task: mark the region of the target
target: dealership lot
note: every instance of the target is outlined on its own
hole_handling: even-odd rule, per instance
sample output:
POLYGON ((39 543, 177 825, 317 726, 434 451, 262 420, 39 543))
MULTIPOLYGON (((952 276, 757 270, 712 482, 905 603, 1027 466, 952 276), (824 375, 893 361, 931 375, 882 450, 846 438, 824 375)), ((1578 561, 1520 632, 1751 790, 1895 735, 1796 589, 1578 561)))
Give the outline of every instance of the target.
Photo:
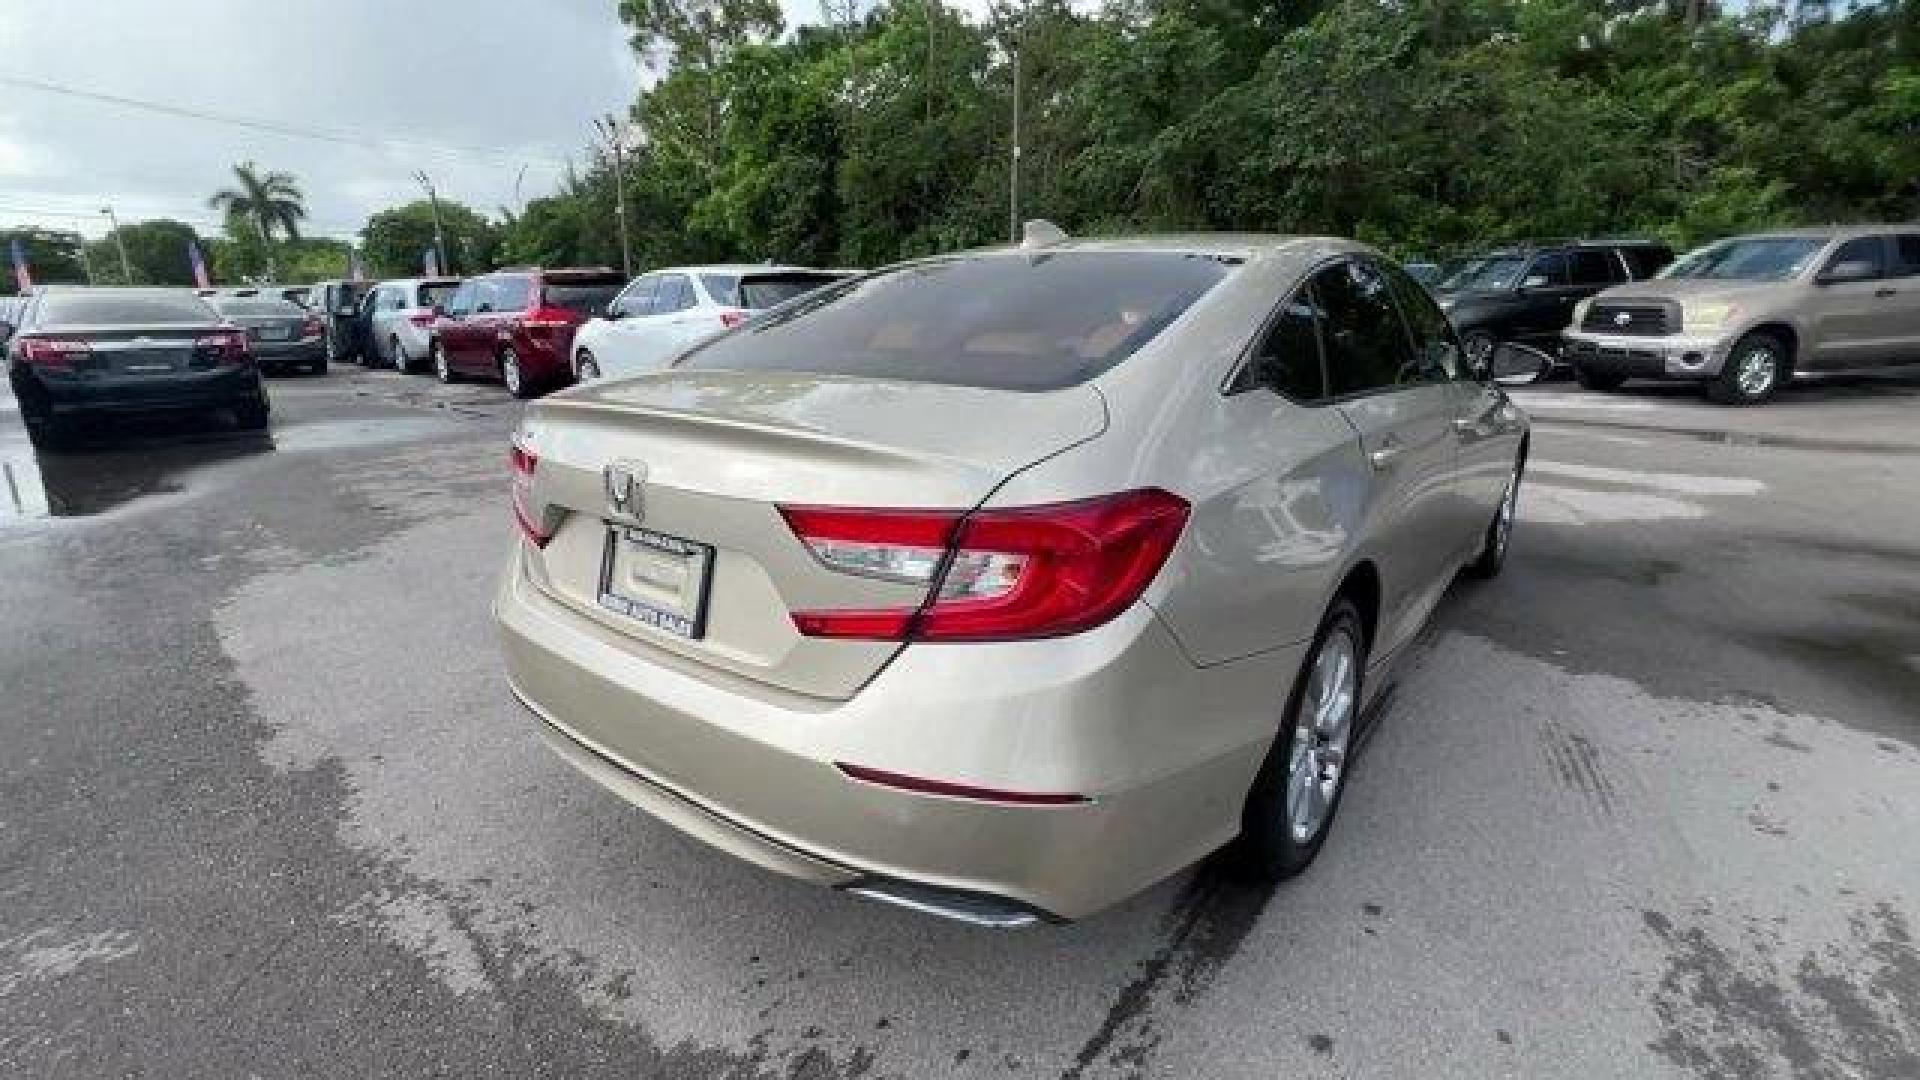
POLYGON ((277 380, 270 436, 148 425, 71 454, 37 459, 6 402, 0 412, 0 1074, 33 1076, 1328 1076, 1406 1077, 1909 1076, 1920 1074, 1920 862, 1910 857, 1920 814, 1920 375, 1799 388, 1763 410, 1720 410, 1674 388, 1592 396, 1560 382, 1517 392, 1537 420, 1520 534, 1503 578, 1456 587, 1385 709, 1325 855, 1306 877, 1267 895, 1202 868, 1081 925, 1000 935, 933 921, 771 876, 689 841, 582 780, 548 752, 501 682, 486 609, 508 543, 503 451, 519 407, 500 390, 340 368, 328 377, 277 380))

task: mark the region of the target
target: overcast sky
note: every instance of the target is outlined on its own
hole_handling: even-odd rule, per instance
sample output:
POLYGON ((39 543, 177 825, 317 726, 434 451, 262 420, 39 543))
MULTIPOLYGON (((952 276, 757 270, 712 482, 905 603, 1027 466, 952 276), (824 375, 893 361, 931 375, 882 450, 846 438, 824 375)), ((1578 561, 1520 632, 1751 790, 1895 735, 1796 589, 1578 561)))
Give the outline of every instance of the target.
MULTIPOLYGON (((350 238, 371 211, 419 196, 412 173, 427 170, 443 194, 489 212, 515 203, 517 175, 526 166, 520 201, 549 192, 569 156, 581 156, 592 118, 630 103, 643 78, 609 0, 0 0, 0 226, 38 224, 104 232, 100 208, 110 201, 123 221, 168 215, 217 232, 206 198, 229 181, 231 164, 246 159, 297 175, 307 196, 310 233, 350 238), (235 116, 339 136, 336 142, 260 131, 35 89, 4 81, 9 77, 193 111, 235 116)), ((819 20, 819 0, 782 0, 790 22, 819 20)))

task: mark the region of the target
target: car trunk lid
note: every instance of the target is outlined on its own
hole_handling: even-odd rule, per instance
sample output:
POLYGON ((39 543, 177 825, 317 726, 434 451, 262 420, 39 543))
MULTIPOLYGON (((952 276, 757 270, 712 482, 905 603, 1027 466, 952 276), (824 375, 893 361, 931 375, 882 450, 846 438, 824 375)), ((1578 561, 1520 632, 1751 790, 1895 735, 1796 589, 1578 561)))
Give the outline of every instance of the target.
POLYGON ((197 326, 176 324, 136 325, 69 325, 36 330, 33 337, 47 340, 84 342, 88 351, 75 357, 70 368, 78 377, 162 378, 182 371, 208 369, 219 365, 217 352, 199 347, 200 339, 231 329, 215 325, 197 326))
POLYGON ((872 677, 900 647, 894 643, 802 637, 789 612, 814 609, 912 606, 923 600, 926 587, 831 570, 814 558, 779 512, 782 505, 971 509, 1009 475, 1062 449, 1097 436, 1106 426, 1105 404, 1091 385, 1036 393, 805 374, 674 371, 639 380, 592 385, 542 402, 530 409, 523 438, 538 457, 528 508, 553 535, 529 560, 536 583, 552 596, 647 648, 663 649, 715 670, 813 697, 844 700, 872 677), (614 566, 629 556, 654 561, 668 590, 705 588, 696 634, 606 601, 602 587, 612 578, 630 596, 614 566), (611 504, 609 467, 631 490, 622 510, 611 504), (627 552, 631 525, 645 531, 653 551, 627 552), (699 549, 685 560, 665 549, 683 541, 699 549))

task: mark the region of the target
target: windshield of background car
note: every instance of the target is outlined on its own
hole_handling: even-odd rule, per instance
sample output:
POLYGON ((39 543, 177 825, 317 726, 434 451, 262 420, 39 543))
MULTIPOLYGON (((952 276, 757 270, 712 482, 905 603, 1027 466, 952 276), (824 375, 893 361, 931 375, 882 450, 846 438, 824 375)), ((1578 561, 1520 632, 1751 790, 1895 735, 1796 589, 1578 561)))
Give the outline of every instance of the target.
POLYGON ((1784 280, 1796 276, 1831 239, 1826 237, 1753 237, 1728 240, 1690 253, 1668 267, 1661 277, 1673 279, 1747 280, 1784 280))
POLYGON ((1493 290, 1512 288, 1529 261, 1523 256, 1499 256, 1470 260, 1441 281, 1438 288, 1444 290, 1488 289, 1493 290))
POLYGON ((217 299, 212 302, 221 314, 233 318, 258 319, 291 319, 304 318, 306 310, 288 301, 273 299, 248 299, 217 299))
POLYGON ((1115 366, 1146 344, 1231 271, 1230 264, 1216 257, 1176 252, 1011 252, 906 264, 815 291, 691 352, 680 362, 682 367, 746 371, 796 371, 1021 391, 1048 391, 1082 383, 1115 366))
POLYGON ((117 293, 49 293, 43 300, 35 319, 42 324, 148 324, 189 324, 215 322, 220 317, 203 300, 189 293, 116 294, 117 293))
POLYGON ((726 274, 703 274, 700 278, 710 297, 719 305, 758 310, 773 307, 828 284, 844 279, 847 275, 816 273, 789 273, 741 276, 726 274))
POLYGON ((603 314, 612 300, 624 285, 623 281, 614 280, 598 283, 548 283, 545 290, 545 303, 549 306, 563 308, 581 315, 590 316, 603 314))

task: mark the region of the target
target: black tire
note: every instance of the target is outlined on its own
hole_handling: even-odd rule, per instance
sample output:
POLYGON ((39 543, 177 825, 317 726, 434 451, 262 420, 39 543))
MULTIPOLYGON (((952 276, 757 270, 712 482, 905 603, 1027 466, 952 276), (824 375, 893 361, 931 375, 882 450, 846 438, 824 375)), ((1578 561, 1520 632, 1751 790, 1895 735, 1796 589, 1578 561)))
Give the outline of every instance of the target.
POLYGON ((232 407, 237 426, 243 430, 256 431, 265 429, 269 425, 270 411, 270 404, 264 400, 254 402, 246 402, 232 407))
POLYGON ((319 377, 323 377, 327 375, 329 368, 329 361, 323 357, 312 364, 310 369, 313 375, 319 377))
POLYGON ((397 336, 390 336, 388 340, 388 349, 392 367, 397 372, 403 374, 410 373, 412 366, 397 336))
POLYGON ((1575 374, 1578 385, 1587 390, 1599 392, 1613 392, 1619 390, 1627 380, 1627 375, 1615 372, 1603 372, 1576 366, 1575 374))
POLYGON ((500 377, 513 398, 524 400, 536 396, 536 390, 531 379, 520 365, 516 351, 510 347, 503 350, 498 359, 500 377))
POLYGON ((1771 333, 1753 332, 1742 337, 1729 352, 1719 375, 1707 384, 1707 396, 1717 404, 1733 407, 1748 407, 1762 404, 1771 399, 1780 386, 1791 379, 1792 368, 1790 352, 1784 342, 1771 333))
POLYGON ((1232 861, 1243 873, 1267 881, 1285 880, 1304 871, 1316 857, 1335 820, 1351 766, 1365 686, 1367 637, 1357 606, 1344 595, 1336 598, 1323 618, 1286 701, 1284 721, 1243 806, 1242 832, 1228 852, 1232 861), (1321 734, 1308 715, 1309 693, 1318 691, 1317 669, 1337 639, 1344 639, 1350 663, 1350 700, 1346 708, 1344 740, 1339 747, 1331 792, 1324 794, 1324 763, 1318 755, 1333 747, 1320 744, 1321 734), (1313 792, 1324 809, 1313 828, 1303 836, 1297 831, 1295 809, 1289 799, 1297 780, 1296 765, 1314 769, 1313 792), (1313 756, 1301 757, 1302 744, 1317 747, 1313 756))
POLYGON ((1517 512, 1517 500, 1524 473, 1524 458, 1518 458, 1515 463, 1508 485, 1484 534, 1483 547, 1476 559, 1465 567, 1464 573, 1469 577, 1485 580, 1497 576, 1503 567, 1510 545, 1511 534, 1517 512))
POLYGON ((584 382, 601 378, 601 373, 597 365, 597 360, 589 349, 582 348, 575 354, 574 370, 575 382, 584 382))
POLYGON ((460 381, 459 375, 453 369, 441 343, 436 339, 429 344, 429 356, 433 372, 441 383, 450 385, 460 381))

